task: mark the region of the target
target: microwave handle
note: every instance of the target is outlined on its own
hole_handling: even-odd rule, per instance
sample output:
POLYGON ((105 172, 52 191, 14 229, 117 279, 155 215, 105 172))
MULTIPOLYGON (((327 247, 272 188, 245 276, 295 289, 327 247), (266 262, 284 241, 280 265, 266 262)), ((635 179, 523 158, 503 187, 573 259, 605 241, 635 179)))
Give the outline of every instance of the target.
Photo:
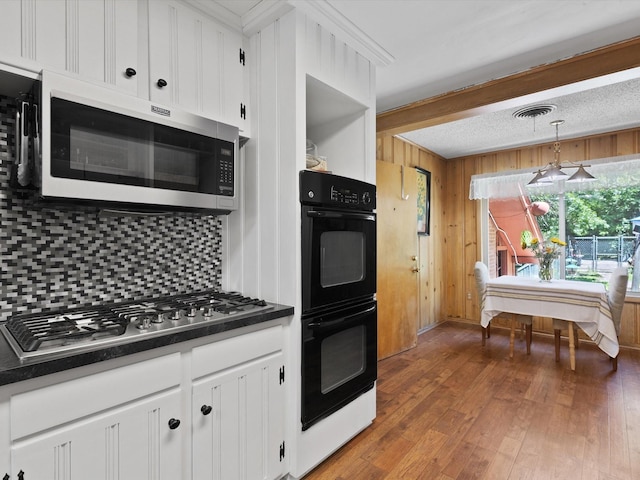
POLYGON ((352 219, 370 221, 375 221, 375 215, 369 214, 350 212, 341 212, 309 210, 306 215, 310 217, 321 218, 346 219, 352 219))
POLYGON ((309 323, 308 327, 318 331, 321 331, 331 329, 338 325, 343 326, 355 322, 364 316, 365 316, 376 310, 375 304, 365 310, 351 315, 334 320, 323 322, 315 322, 309 323))

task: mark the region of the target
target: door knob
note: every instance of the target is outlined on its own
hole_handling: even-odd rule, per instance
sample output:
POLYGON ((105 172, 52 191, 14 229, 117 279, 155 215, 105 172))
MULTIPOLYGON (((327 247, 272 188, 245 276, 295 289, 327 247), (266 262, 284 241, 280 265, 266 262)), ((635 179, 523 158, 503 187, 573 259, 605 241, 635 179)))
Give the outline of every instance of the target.
POLYGON ((412 272, 416 273, 420 272, 420 269, 417 267, 413 267, 412 270, 412 272))
POLYGON ((415 255, 414 254, 411 258, 411 260, 415 261, 417 260, 417 256, 415 255))

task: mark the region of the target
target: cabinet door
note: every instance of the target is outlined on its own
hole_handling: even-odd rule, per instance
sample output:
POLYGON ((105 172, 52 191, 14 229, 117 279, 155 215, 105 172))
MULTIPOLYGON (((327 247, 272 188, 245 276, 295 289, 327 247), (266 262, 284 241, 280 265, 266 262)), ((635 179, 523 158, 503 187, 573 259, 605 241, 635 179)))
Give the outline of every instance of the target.
POLYGON ((2 13, 0 16, 0 59, 7 61, 20 58, 22 49, 21 38, 21 23, 22 15, 21 0, 4 0, 2 3, 2 13))
POLYGON ((155 0, 149 3, 149 20, 150 94, 151 100, 168 105, 177 105, 184 109, 227 123, 238 126, 240 122, 240 105, 243 94, 243 67, 240 60, 240 51, 242 44, 242 34, 224 28, 212 19, 175 0, 155 0))
POLYGON ((168 423, 170 419, 180 419, 180 391, 174 391, 142 402, 136 402, 107 412, 21 441, 14 442, 11 448, 11 463, 15 479, 22 469, 25 478, 66 480, 75 479, 142 479, 181 478, 181 436, 184 425, 171 430, 168 423))
POLYGON ((284 385, 279 378, 284 358, 280 353, 233 368, 195 383, 193 387, 193 437, 192 441, 193 455, 193 479, 222 480, 234 478, 255 479, 269 479, 280 478, 285 472, 285 461, 281 454, 284 437, 284 385))
POLYGON ((35 71, 39 70, 44 67, 52 67, 62 70, 66 69, 66 59, 67 55, 66 40, 67 11, 64 0, 40 0, 28 2, 17 0, 2 1, 0 19, 0 54, 5 61, 17 61, 27 68, 31 67, 35 71))
MULTIPOLYGON (((138 54, 138 35, 139 29, 138 2, 134 0, 95 0, 98 4, 96 8, 104 11, 104 17, 102 21, 104 33, 104 42, 97 38, 94 32, 99 31, 101 27, 99 23, 101 18, 98 12, 92 13, 91 18, 98 18, 98 24, 93 25, 94 31, 87 31, 87 15, 82 15, 81 22, 85 34, 80 38, 87 39, 82 44, 80 63, 80 75, 115 87, 119 90, 134 95, 139 95, 140 75, 132 75, 133 71, 140 72, 147 65, 140 64, 138 54), (127 69, 133 69, 128 76, 127 69), (103 48, 99 50, 101 43, 103 48), (98 76, 101 71, 102 75, 98 76)), ((82 1, 83 6, 86 0, 82 1)))
POLYGON ((54 0, 37 0, 28 2, 17 0, 3 0, 0 18, 0 57, 7 60, 18 60, 36 70, 46 68, 76 74, 87 80, 111 85, 132 94, 137 94, 137 80, 135 76, 128 77, 125 73, 128 68, 138 69, 138 3, 134 0, 84 0, 80 1, 54 0))

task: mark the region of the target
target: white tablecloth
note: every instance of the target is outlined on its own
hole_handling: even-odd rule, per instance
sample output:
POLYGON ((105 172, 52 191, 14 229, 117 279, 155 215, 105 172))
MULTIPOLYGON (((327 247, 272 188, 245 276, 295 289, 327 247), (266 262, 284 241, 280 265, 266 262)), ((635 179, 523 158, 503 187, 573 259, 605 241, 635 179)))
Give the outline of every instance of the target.
POLYGON ((605 353, 612 357, 616 357, 620 349, 608 302, 606 291, 603 284, 562 280, 553 280, 549 282, 541 282, 536 278, 528 278, 512 276, 502 276, 487 282, 486 294, 482 304, 481 324, 485 328, 494 316, 502 312, 556 318, 575 322, 605 353))

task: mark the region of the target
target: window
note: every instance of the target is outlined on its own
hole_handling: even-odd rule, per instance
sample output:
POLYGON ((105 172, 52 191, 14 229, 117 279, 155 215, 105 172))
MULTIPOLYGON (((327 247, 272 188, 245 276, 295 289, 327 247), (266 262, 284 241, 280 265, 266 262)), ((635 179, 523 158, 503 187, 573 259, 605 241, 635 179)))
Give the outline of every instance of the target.
POLYGON ((554 278, 607 283, 611 271, 618 266, 628 266, 630 272, 629 291, 640 293, 640 175, 640 160, 626 158, 616 162, 595 162, 601 173, 591 172, 598 177, 598 181, 580 185, 561 182, 541 188, 526 186, 532 175, 532 170, 473 176, 470 197, 488 199, 482 204, 486 210, 489 226, 482 240, 490 268, 495 274, 536 275, 538 270, 537 260, 530 250, 520 248, 520 232, 530 230, 533 236, 545 239, 557 237, 567 242, 562 256, 554 262, 554 278))

